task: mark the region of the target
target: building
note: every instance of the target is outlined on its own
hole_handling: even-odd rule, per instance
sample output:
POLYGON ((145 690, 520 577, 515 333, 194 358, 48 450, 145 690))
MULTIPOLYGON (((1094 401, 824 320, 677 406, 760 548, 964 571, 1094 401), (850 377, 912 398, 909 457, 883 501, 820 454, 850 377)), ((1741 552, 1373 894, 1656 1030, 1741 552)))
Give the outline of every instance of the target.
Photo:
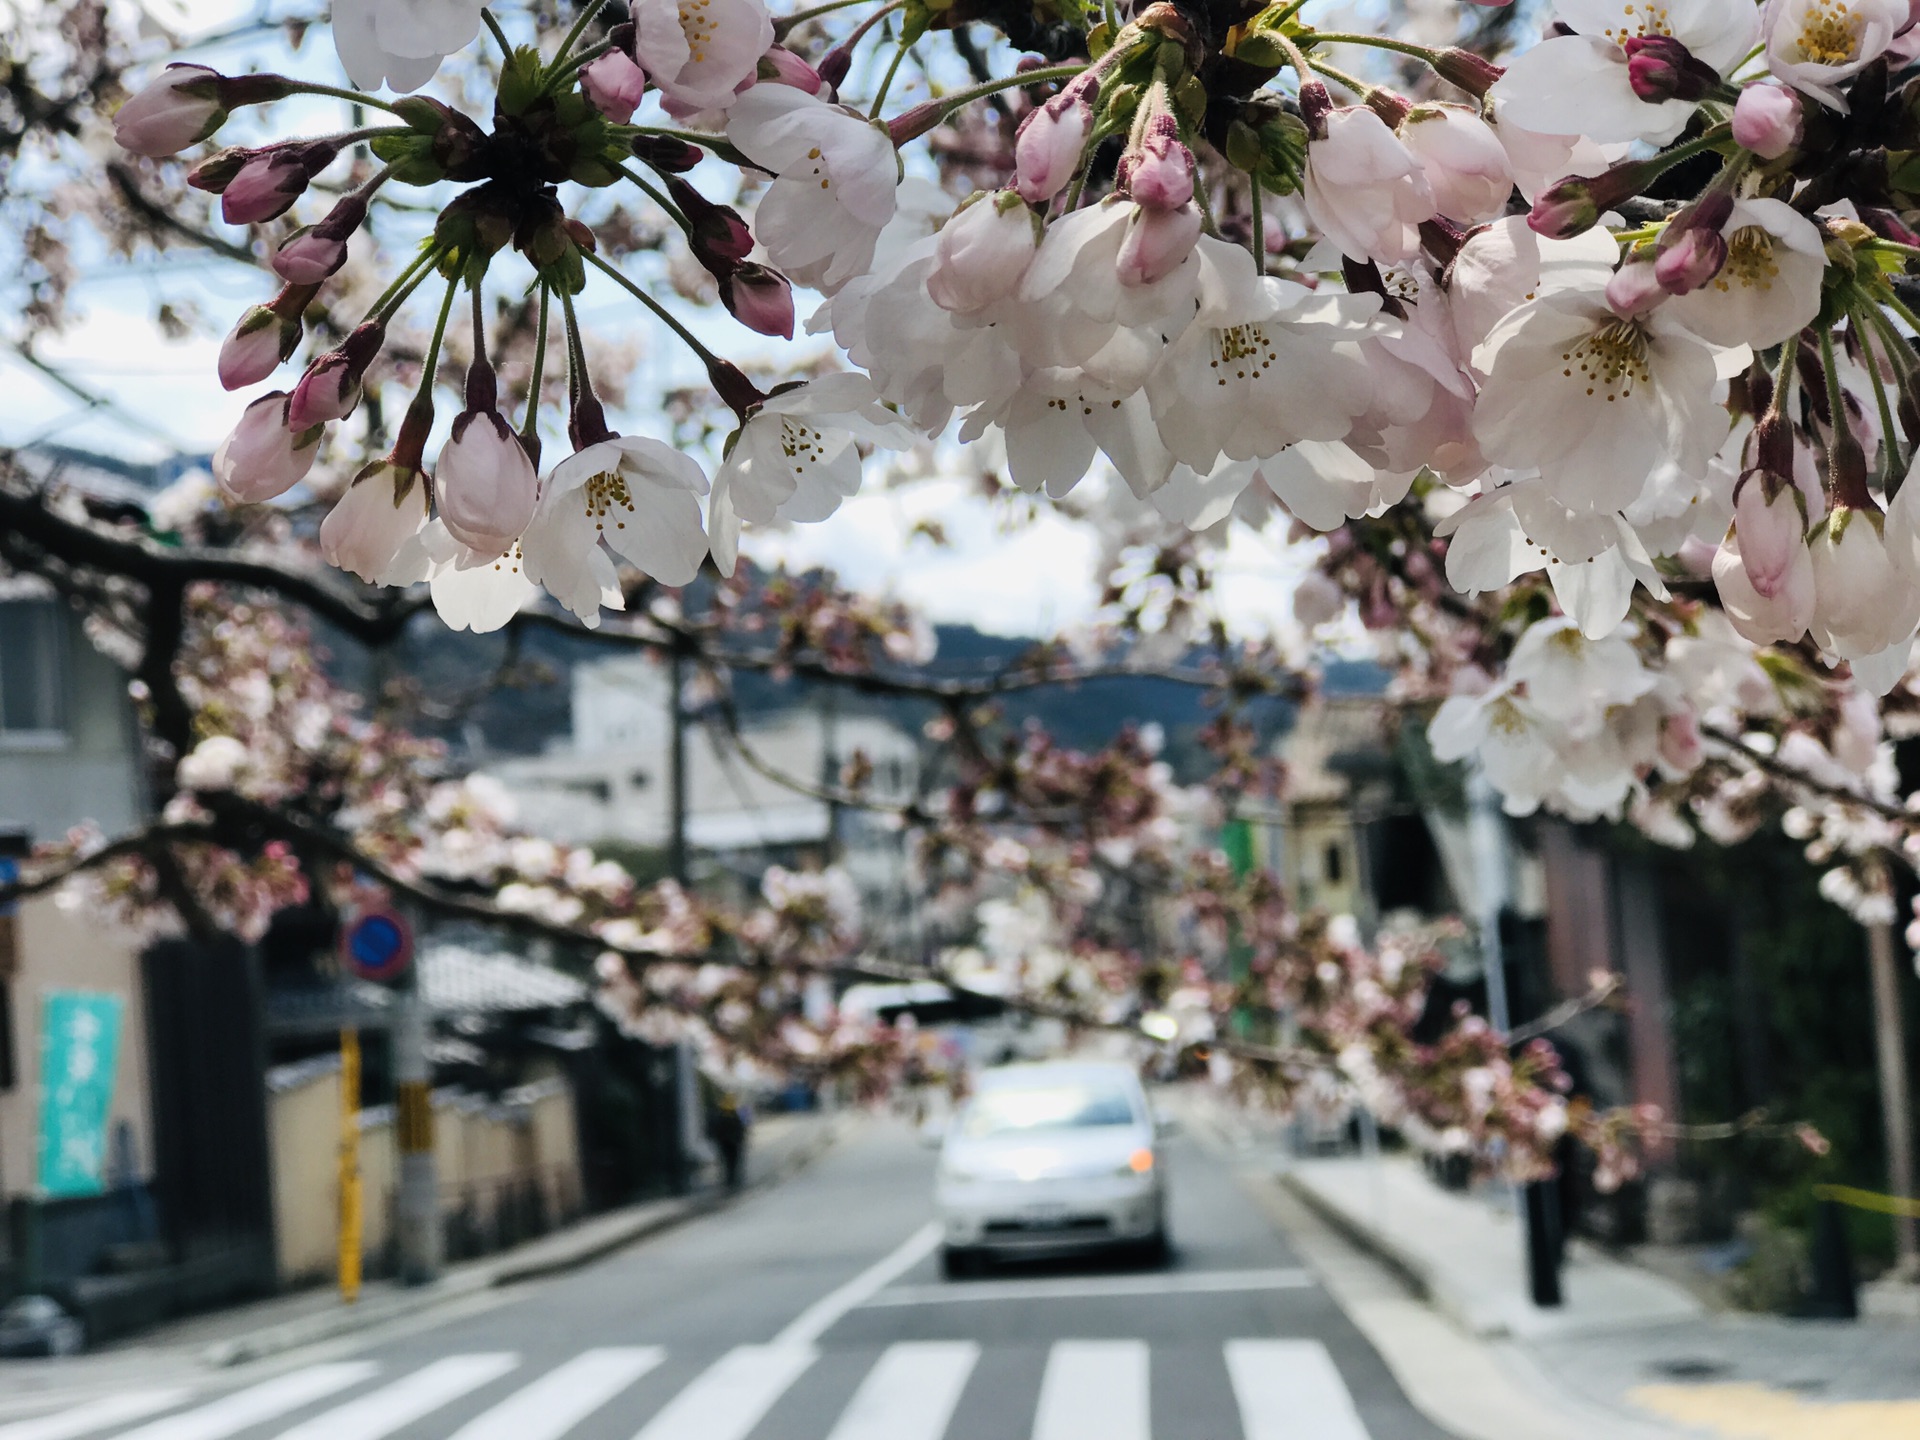
MULTIPOLYGON (((743 719, 739 746, 716 720, 689 720, 685 734, 688 847, 753 882, 768 864, 841 859, 864 889, 876 894, 900 883, 898 838, 863 815, 782 782, 785 776, 803 786, 838 786, 843 767, 859 755, 870 768, 869 794, 898 800, 913 795, 919 772, 919 748, 912 732, 877 716, 797 706, 743 719)), ((486 769, 514 795, 522 825, 557 842, 590 845, 618 842, 649 849, 665 849, 671 836, 671 686, 667 666, 647 656, 628 656, 575 666, 571 681, 571 732, 566 742, 543 755, 495 762, 486 769)))

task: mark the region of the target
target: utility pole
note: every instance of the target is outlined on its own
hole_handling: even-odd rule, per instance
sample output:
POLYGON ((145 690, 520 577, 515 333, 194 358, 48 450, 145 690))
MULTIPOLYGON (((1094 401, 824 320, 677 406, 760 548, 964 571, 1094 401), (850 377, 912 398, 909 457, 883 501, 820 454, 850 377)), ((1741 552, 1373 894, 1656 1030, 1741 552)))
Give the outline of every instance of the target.
MULTIPOLYGON (((837 752, 838 720, 838 690, 829 683, 822 692, 821 716, 822 760, 821 784, 832 794, 836 794, 841 780, 839 756, 837 752)), ((828 866, 837 863, 841 857, 842 807, 836 799, 828 798, 827 803, 827 825, 825 859, 828 866)))
POLYGON ((363 1230, 362 1177, 359 1161, 359 1134, 358 1117, 361 1087, 361 1049, 358 1030, 349 1025, 341 1030, 341 1067, 340 1088, 338 1285, 343 1302, 351 1304, 358 1300, 362 1281, 362 1234, 363 1230))
MULTIPOLYGON (((1500 924, 1507 901, 1507 844, 1505 824, 1496 792, 1477 764, 1468 777, 1469 835, 1476 885, 1476 921, 1479 928, 1489 1025, 1504 1037, 1512 1025, 1500 924)), ((1558 1180, 1536 1181, 1521 1187, 1519 1197, 1531 1298, 1536 1306, 1550 1308, 1563 1304, 1559 1271, 1561 1247, 1558 1180)))
POLYGON ((396 994, 396 1012, 391 1033, 398 1158, 396 1225, 400 1280, 407 1285, 423 1285, 438 1278, 442 1260, 442 1250, 429 1064, 427 1056, 429 1017, 416 956, 396 994))
POLYGON ((684 709, 685 665, 684 643, 676 635, 670 665, 669 726, 670 744, 669 767, 669 797, 670 817, 668 867, 671 878, 684 887, 690 882, 686 830, 688 803, 686 761, 686 723, 684 709))
MULTIPOLYGON (((1913 1200, 1915 1179, 1910 1092, 1893 925, 1889 919, 1866 924, 1874 1013, 1874 1026, 1890 1192, 1901 1199, 1913 1200)), ((1920 1222, 1911 1214, 1895 1216, 1896 1260, 1895 1275, 1910 1283, 1920 1283, 1920 1222)), ((1891 897, 1892 889, 1884 864, 1876 864, 1883 891, 1891 897)))

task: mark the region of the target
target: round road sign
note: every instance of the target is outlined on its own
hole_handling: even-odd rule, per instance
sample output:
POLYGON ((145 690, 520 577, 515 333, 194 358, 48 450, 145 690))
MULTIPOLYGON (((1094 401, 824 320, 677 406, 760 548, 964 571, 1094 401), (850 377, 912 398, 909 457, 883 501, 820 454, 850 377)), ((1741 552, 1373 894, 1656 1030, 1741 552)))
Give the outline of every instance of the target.
POLYGON ((393 910, 376 909, 361 912, 342 932, 342 955, 349 969, 360 978, 376 981, 390 981, 404 973, 413 958, 413 934, 406 920, 393 910))

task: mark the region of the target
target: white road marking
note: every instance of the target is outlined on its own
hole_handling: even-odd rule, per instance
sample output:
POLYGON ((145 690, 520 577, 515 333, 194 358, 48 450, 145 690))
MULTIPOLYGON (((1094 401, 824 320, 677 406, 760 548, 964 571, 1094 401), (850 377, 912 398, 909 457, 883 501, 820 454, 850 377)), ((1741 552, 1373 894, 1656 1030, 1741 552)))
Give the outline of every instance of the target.
POLYGON ((1225 1348, 1228 1371, 1241 1414, 1245 1440, 1371 1440, 1356 1410, 1346 1385, 1321 1341, 1301 1340, 1233 1340, 1225 1348))
POLYGON ((1105 1341, 1059 1341, 1052 1346, 1043 1381, 1031 1440, 1150 1440, 1149 1395, 1149 1350, 1145 1342, 1128 1340, 1105 1341))
POLYGON ((118 1440, 219 1440, 278 1417, 374 1376, 380 1367, 371 1362, 355 1361, 317 1365, 297 1370, 234 1393, 192 1411, 150 1423, 124 1435, 118 1440))
POLYGON ((781 1396, 816 1359, 816 1352, 804 1345, 739 1346, 711 1366, 682 1391, 641 1430, 634 1440, 743 1440, 781 1396))
POLYGON ((890 1346, 862 1383, 828 1440, 941 1440, 967 1380, 978 1359, 981 1347, 971 1342, 902 1342, 890 1346))
POLYGON ((955 1283, 929 1286, 902 1286, 883 1290, 864 1302, 866 1309, 980 1301, 1012 1301, 1219 1293, 1241 1291, 1313 1288, 1318 1282, 1302 1268, 1245 1271, 1199 1272, 955 1283))
POLYGON ((607 1347, 586 1351, 543 1375, 459 1429, 451 1440, 561 1440, 574 1426, 663 1362, 665 1352, 658 1347, 607 1347))
POLYGON ((71 1440, 120 1423, 137 1420, 179 1404, 191 1396, 191 1391, 181 1388, 133 1391, 88 1402, 56 1413, 0 1426, 0 1440, 71 1440))
POLYGON ((941 1231, 937 1224, 929 1222, 889 1254, 806 1309, 774 1338, 773 1346, 810 1346, 850 1310, 861 1305, 931 1252, 939 1242, 941 1231))
POLYGON ((310 1419, 283 1433, 278 1440, 378 1440, 420 1419, 465 1394, 504 1375, 519 1363, 516 1353, 497 1352, 450 1356, 432 1363, 398 1381, 310 1419))

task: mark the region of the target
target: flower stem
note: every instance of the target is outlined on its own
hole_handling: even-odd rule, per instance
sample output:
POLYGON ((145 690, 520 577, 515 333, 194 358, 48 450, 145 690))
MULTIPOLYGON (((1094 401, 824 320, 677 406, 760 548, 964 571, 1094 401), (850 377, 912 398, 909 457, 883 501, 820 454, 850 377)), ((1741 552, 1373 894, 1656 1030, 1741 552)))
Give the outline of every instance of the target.
POLYGON ((1411 56, 1431 65, 1439 52, 1432 48, 1381 36, 1356 33, 1307 31, 1299 36, 1300 40, 1309 47, 1327 44, 1350 44, 1368 46, 1411 56))
POLYGON ((487 28, 500 48, 504 60, 511 60, 514 52, 514 48, 490 8, 482 8, 480 14, 487 28))
POLYGON ((369 309, 363 324, 376 318, 387 321, 427 278, 437 257, 437 246, 429 244, 408 264, 369 309))
POLYGON ((869 119, 878 119, 883 104, 894 80, 908 51, 908 44, 902 39, 884 76, 870 108, 869 119))
POLYGON ((341 99, 356 105, 370 106, 394 114, 395 104, 349 89, 304 81, 290 81, 293 92, 341 99))
POLYGON ((893 12, 903 7, 907 0, 888 0, 888 2, 858 23, 850 34, 835 48, 839 50, 850 51, 860 42, 871 29, 893 12))
POLYGON ((1260 184, 1257 176, 1249 175, 1251 245, 1257 275, 1264 275, 1266 271, 1264 224, 1260 184))
POLYGON ((1315 63, 1319 74, 1326 76, 1358 96, 1363 100, 1377 88, 1332 66, 1322 60, 1315 63))
POLYGON ((993 80, 940 98, 948 113, 972 101, 1012 88, 1018 88, 1071 78, 1089 69, 1087 65, 1073 63, 1038 68, 1014 75, 993 80))
POLYGON ((590 47, 562 63, 556 63, 543 85, 543 93, 553 93, 559 89, 575 75, 593 62, 616 48, 610 40, 590 47))
MULTIPOLYGON (((661 320, 710 367, 727 364, 701 342, 675 317, 642 287, 597 255, 583 251, 583 258, 607 275, 645 305, 661 320)), ((563 295, 563 302, 571 312, 570 300, 563 295)))
POLYGON ((449 281, 434 331, 422 364, 422 376, 416 399, 424 398, 429 412, 432 406, 432 394, 440 351, 452 308, 460 283, 458 277, 449 281))
POLYGON ((683 231, 691 234, 693 228, 690 221, 665 193, 627 166, 619 166, 619 172, 638 187, 666 212, 683 231))
POLYGON ((551 289, 543 282, 540 286, 540 297, 533 356, 530 371, 526 412, 521 430, 522 436, 533 437, 536 433, 542 386, 544 379, 544 366, 548 337, 551 289))
POLYGON ((1882 428, 1881 476, 1883 489, 1889 488, 1899 467, 1900 450, 1894 416, 1880 369, 1867 333, 1870 328, 1856 311, 1849 310, 1849 320, 1858 340, 1874 392, 1882 428))
POLYGON ((790 31, 806 21, 865 2, 865 0, 828 0, 828 3, 817 5, 786 16, 776 17, 774 21, 775 40, 779 41, 790 31))
POLYGON ((549 71, 557 72, 562 63, 568 59, 574 46, 590 22, 605 4, 605 0, 586 0, 579 15, 556 51, 549 71))

